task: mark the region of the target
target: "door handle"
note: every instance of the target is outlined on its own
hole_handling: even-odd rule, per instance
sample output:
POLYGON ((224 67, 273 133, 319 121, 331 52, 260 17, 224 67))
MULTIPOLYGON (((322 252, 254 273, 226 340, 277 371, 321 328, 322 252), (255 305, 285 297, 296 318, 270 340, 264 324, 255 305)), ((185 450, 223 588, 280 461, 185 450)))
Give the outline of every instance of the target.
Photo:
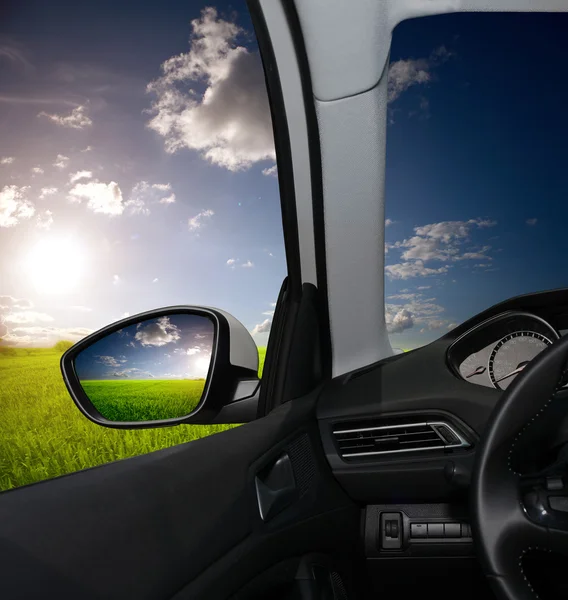
POLYGON ((292 504, 298 497, 297 489, 291 461, 289 456, 285 451, 274 461, 260 471, 255 478, 255 483, 258 506, 261 518, 266 522, 280 512, 292 504))

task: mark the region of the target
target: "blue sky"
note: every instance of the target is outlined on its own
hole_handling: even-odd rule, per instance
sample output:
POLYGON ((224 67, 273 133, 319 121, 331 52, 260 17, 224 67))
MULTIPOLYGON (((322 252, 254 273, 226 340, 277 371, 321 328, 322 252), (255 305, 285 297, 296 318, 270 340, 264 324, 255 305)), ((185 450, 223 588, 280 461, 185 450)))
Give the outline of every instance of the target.
POLYGON ((174 379, 190 379, 205 378, 208 372, 213 346, 214 326, 210 320, 202 316, 182 314, 161 317, 126 327, 100 340, 79 354, 75 362, 75 366, 79 380, 174 379))
MULTIPOLYGON (((197 304, 222 307, 244 323, 260 346, 266 343, 275 301, 286 270, 271 126, 260 60, 245 5, 238 2, 203 11, 205 4, 186 2, 124 3, 111 2, 51 3, 12 3, 0 26, 0 335, 7 344, 45 346, 61 338, 76 339, 124 315, 176 304, 197 304)), ((389 79, 389 121, 387 145, 387 320, 394 346, 414 347, 441 336, 451 327, 494 303, 517 294, 565 285, 565 185, 568 82, 564 79, 565 15, 462 14, 433 17, 403 23, 394 32, 389 79)))
MULTIPOLYGON (((452 323, 459 323, 495 303, 518 294, 566 286, 568 240, 564 232, 568 214, 566 199, 566 152, 568 84, 565 77, 567 15, 521 14, 458 14, 403 22, 394 32, 391 59, 391 80, 394 62, 412 60, 428 75, 426 82, 410 85, 391 106, 391 119, 387 141, 387 216, 395 222, 387 228, 387 243, 407 242, 406 246, 387 250, 387 264, 415 263, 424 256, 423 267, 448 270, 440 275, 399 279, 386 275, 388 295, 415 294, 412 298, 388 300, 392 313, 406 303, 414 326, 393 337, 393 343, 411 347, 440 336, 452 323), (414 228, 434 224, 438 226, 417 236, 414 228), (443 47, 442 57, 432 57, 432 50, 443 47), (404 261, 403 252, 409 252, 416 258, 404 261), (456 251, 455 260, 448 260, 448 251, 456 251), (467 253, 481 257, 465 259, 467 253)), ((410 321, 401 317, 398 329, 410 321)))

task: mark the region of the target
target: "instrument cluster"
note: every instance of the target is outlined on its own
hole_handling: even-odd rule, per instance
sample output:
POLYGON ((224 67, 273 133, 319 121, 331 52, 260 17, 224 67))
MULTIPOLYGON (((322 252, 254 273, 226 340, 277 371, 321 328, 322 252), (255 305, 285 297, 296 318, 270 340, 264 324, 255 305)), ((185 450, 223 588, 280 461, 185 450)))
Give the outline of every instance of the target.
POLYGON ((495 316, 472 328, 457 339, 448 350, 448 359, 450 366, 456 375, 471 383, 501 390, 505 390, 512 382, 534 358, 561 337, 555 328, 542 318, 527 312, 510 311, 495 316))

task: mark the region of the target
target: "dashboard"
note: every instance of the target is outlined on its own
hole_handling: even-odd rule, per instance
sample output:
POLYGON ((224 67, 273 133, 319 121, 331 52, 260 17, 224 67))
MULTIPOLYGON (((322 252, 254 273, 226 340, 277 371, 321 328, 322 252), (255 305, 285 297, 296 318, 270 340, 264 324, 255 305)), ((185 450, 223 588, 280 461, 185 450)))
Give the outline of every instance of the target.
MULTIPOLYGON (((514 297, 488 308, 426 346, 397 355, 334 379, 323 387, 317 406, 317 418, 324 450, 335 477, 352 498, 364 504, 399 503, 451 502, 462 493, 466 496, 478 442, 502 394, 530 362, 549 346, 568 333, 568 287, 514 297), (443 422, 470 445, 460 445, 451 440, 440 441, 431 430, 439 428, 443 422)), ((568 439, 568 387, 564 387, 534 431, 535 445, 553 449, 568 439), (544 438, 539 437, 541 431, 555 431, 544 438)), ((519 457, 520 464, 532 460, 532 452, 519 457)))
POLYGON ((471 383, 504 391, 532 360, 550 345, 560 338, 560 333, 548 321, 533 313, 522 311, 507 311, 491 317, 468 330, 455 340, 449 348, 447 354, 449 366, 457 376, 471 383))

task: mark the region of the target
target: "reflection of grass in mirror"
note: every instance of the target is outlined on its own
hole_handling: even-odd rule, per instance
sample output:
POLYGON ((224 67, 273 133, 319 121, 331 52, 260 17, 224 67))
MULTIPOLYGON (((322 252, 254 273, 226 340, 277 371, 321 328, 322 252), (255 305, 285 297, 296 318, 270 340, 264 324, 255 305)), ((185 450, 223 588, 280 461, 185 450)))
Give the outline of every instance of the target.
POLYGON ((104 417, 112 421, 138 421, 168 419, 185 416, 194 410, 201 398, 206 380, 151 380, 96 380, 82 381, 81 383, 86 394, 97 409, 104 417))
MULTIPOLYGON (((64 385, 59 366, 61 353, 50 349, 0 347, 0 490, 6 490, 114 461, 139 455, 187 442, 234 427, 236 425, 183 425, 174 427, 138 430, 120 430, 101 427, 87 420, 75 406, 64 385)), ((259 348, 261 373, 266 349, 259 348)))

